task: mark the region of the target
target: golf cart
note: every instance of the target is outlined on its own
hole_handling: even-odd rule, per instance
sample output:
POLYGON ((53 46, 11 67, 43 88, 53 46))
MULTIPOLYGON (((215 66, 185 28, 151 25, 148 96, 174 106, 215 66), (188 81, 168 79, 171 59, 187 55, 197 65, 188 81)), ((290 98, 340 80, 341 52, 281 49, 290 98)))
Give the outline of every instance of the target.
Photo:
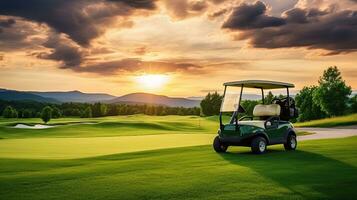
POLYGON ((297 146, 296 133, 293 126, 289 121, 291 119, 297 117, 298 111, 295 106, 295 102, 293 98, 289 96, 289 88, 293 88, 294 84, 280 82, 260 80, 246 80, 244 81, 237 81, 224 83, 224 94, 219 117, 220 123, 220 128, 218 131, 218 135, 214 140, 213 145, 215 152, 226 152, 229 146, 244 146, 251 147, 252 152, 258 154, 264 153, 268 145, 283 144, 286 150, 295 150, 297 146), (256 105, 253 110, 253 116, 244 115, 246 112, 241 104, 243 91, 248 89, 249 90, 258 89, 262 96, 261 104, 256 105), (286 89, 287 96, 282 98, 275 98, 270 102, 264 102, 264 90, 271 90, 274 89, 286 89), (232 114, 228 123, 223 123, 223 116, 231 113, 232 114))

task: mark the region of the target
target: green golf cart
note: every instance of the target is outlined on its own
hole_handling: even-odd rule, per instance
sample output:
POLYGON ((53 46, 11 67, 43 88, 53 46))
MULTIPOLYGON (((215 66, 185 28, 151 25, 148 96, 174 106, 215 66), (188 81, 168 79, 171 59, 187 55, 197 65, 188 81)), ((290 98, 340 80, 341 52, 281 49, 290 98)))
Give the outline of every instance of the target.
POLYGON ((214 138, 213 147, 216 152, 226 152, 229 146, 244 146, 251 147, 252 152, 258 154, 264 153, 268 145, 283 144, 286 150, 295 150, 297 146, 296 133, 293 126, 289 121, 291 119, 297 117, 298 111, 295 106, 295 101, 289 94, 289 88, 293 88, 294 84, 273 81, 259 80, 246 80, 244 81, 237 81, 224 83, 224 94, 219 117, 220 127, 218 131, 218 136, 214 138), (243 93, 246 90, 257 90, 261 93, 262 98, 261 103, 254 107, 252 116, 245 115, 246 111, 241 105, 243 93), (281 89, 286 90, 287 95, 281 98, 275 98, 270 102, 265 102, 264 95, 265 90, 281 89), (225 123, 223 121, 226 115, 231 115, 229 122, 225 123))

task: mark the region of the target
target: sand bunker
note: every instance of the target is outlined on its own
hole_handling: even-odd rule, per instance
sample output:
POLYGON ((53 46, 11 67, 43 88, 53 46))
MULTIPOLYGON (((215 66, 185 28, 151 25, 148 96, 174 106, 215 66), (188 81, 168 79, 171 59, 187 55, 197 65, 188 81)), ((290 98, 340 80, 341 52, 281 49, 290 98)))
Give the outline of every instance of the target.
POLYGON ((43 129, 52 128, 56 126, 45 125, 39 124, 37 124, 33 126, 31 126, 23 124, 18 124, 12 128, 28 129, 43 129))
POLYGON ((77 123, 63 124, 51 125, 47 125, 37 124, 33 126, 32 125, 20 124, 15 125, 13 128, 28 129, 44 129, 51 128, 59 126, 70 125, 90 125, 97 124, 97 122, 81 122, 77 123))

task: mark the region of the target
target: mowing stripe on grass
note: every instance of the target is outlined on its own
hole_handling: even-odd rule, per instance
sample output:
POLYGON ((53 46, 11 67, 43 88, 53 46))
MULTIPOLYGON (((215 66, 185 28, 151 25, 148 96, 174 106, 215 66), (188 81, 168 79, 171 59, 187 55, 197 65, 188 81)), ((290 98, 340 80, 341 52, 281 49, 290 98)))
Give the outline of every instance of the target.
POLYGON ((216 135, 212 134, 167 134, 163 135, 128 136, 112 137, 101 137, 79 138, 40 138, 18 139, 8 139, 0 140, 0 158, 14 158, 37 159, 68 159, 88 157, 103 155, 151 150, 158 149, 182 147, 203 145, 210 144, 216 135))

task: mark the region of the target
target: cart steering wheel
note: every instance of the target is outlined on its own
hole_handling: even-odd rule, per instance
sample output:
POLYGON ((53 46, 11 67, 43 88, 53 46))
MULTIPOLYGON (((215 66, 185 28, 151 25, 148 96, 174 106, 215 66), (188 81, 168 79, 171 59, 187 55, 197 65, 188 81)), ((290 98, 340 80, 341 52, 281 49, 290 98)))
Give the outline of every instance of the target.
POLYGON ((240 105, 239 104, 238 113, 246 113, 246 110, 240 105))

